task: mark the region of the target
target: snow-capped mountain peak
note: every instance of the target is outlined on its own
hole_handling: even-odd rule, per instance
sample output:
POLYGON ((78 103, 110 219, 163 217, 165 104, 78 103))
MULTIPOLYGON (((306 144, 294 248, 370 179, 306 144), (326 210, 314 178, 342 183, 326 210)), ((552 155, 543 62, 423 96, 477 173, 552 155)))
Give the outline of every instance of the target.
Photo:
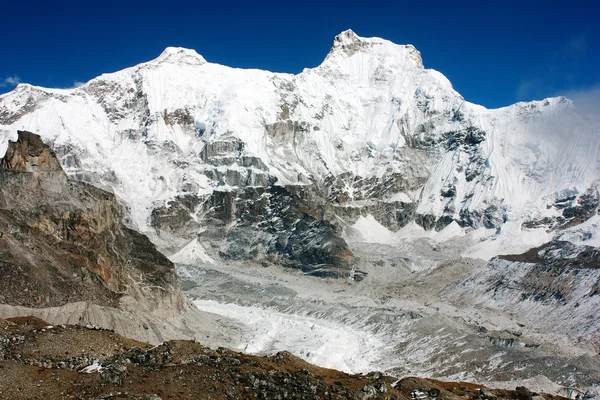
POLYGON ((335 36, 330 52, 325 60, 333 59, 333 62, 339 61, 339 58, 347 58, 352 56, 357 53, 373 53, 379 61, 386 56, 399 56, 406 59, 412 63, 419 69, 424 69, 420 52, 413 45, 399 45, 387 40, 377 37, 367 38, 358 36, 353 30, 349 29, 335 36))
MULTIPOLYGON (((466 101, 439 71, 424 69, 420 54, 412 45, 399 45, 380 38, 362 38, 349 29, 336 36, 331 51, 321 65, 296 75, 238 69, 208 62, 194 50, 169 46, 157 59, 115 73, 105 74, 76 89, 60 90, 20 85, 16 90, 0 97, 0 156, 17 129, 36 132, 53 145, 69 175, 112 189, 128 206, 132 224, 147 232, 162 231, 157 219, 176 203, 182 207, 181 228, 172 227, 169 249, 174 253, 190 243, 211 214, 210 204, 224 193, 239 193, 224 201, 233 203, 260 195, 254 188, 311 187, 315 197, 302 203, 312 218, 351 224, 368 213, 393 232, 414 221, 426 229, 440 230, 454 222, 464 229, 486 228, 515 238, 528 229, 538 229, 547 233, 534 235, 537 241, 522 246, 536 246, 555 230, 575 221, 572 210, 586 193, 595 198, 595 183, 599 176, 600 136, 596 127, 578 116, 568 99, 556 98, 490 110, 466 101), (185 206, 178 203, 187 195, 185 206)), ((273 239, 273 229, 258 224, 252 238, 263 238, 260 247, 281 249, 281 238, 273 239)), ((230 214, 220 216, 229 224, 245 206, 231 203, 230 214)))
POLYGON ((348 29, 335 36, 332 47, 331 52, 340 51, 346 52, 349 55, 361 48, 369 48, 369 42, 365 39, 358 36, 355 32, 350 29, 348 29))
POLYGON ((199 54, 195 50, 179 47, 167 47, 156 59, 151 62, 156 63, 160 63, 165 62, 177 64, 200 65, 205 64, 206 60, 199 54))

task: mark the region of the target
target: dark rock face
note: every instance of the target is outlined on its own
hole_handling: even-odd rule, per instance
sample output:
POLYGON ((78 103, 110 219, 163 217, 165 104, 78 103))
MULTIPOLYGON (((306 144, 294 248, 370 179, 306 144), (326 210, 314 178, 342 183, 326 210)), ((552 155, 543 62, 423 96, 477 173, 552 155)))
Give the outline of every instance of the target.
POLYGON ((534 228, 545 227, 549 229, 564 229, 584 222, 600 211, 600 195, 597 186, 592 186, 580 195, 576 192, 568 191, 557 198, 552 206, 558 210, 562 210, 562 215, 555 218, 547 218, 533 220, 523 223, 523 227, 528 228, 534 228))
MULTIPOLYGON (((573 279, 583 270, 600 270, 600 249, 593 247, 575 245, 569 242, 556 240, 537 248, 532 249, 520 255, 507 255, 499 256, 498 259, 516 262, 535 264, 522 281, 523 289, 523 299, 530 298, 536 301, 543 301, 553 300, 563 303, 569 300, 574 290, 577 286, 572 283, 573 279)), ((600 294, 595 288, 600 288, 600 280, 587 295, 591 297, 600 294)))
POLYGON ((425 230, 429 230, 434 229, 436 225, 437 219, 434 215, 430 215, 429 214, 425 215, 418 215, 415 221, 418 225, 422 226, 425 230))
POLYGON ((203 201, 202 199, 195 195, 190 194, 176 197, 165 205, 154 209, 151 214, 151 226, 156 229, 166 231, 170 233, 174 233, 184 238, 191 237, 199 230, 200 226, 191 216, 203 201))
POLYGON ((416 204, 399 201, 374 201, 363 204, 357 204, 347 203, 339 205, 335 204, 331 205, 332 213, 341 218, 348 221, 354 221, 361 216, 373 215, 376 220, 384 226, 392 231, 396 231, 404 226, 415 218, 415 214, 416 204))
POLYGON ((565 207, 562 214, 566 221, 565 222, 564 227, 573 226, 581 223, 592 217, 598 210, 600 205, 600 197, 597 188, 591 187, 579 197, 574 205, 565 207))
POLYGON ((353 257, 345 242, 340 236, 335 226, 324 218, 324 204, 311 187, 295 186, 271 186, 267 187, 247 187, 243 189, 215 191, 205 205, 207 225, 221 227, 230 226, 227 230, 212 230, 201 234, 204 239, 222 242, 220 253, 222 257, 233 259, 251 259, 278 262, 288 266, 308 271, 327 266, 350 269, 353 257))
POLYGON ((444 137, 446 141, 445 146, 447 151, 454 150, 461 148, 466 149, 475 147, 479 144, 484 141, 486 136, 486 132, 480 129, 473 126, 470 126, 465 129, 458 131, 452 131, 445 134, 444 137))
POLYGON ((240 139, 233 137, 228 137, 206 142, 203 148, 200 152, 199 156, 207 165, 203 173, 210 179, 222 185, 238 186, 242 187, 251 186, 269 186, 276 183, 277 178, 270 174, 267 167, 259 157, 243 155, 245 145, 240 139))
POLYGON ((425 215, 416 215, 415 222, 426 230, 434 230, 439 231, 443 229, 455 220, 452 217, 447 215, 438 218, 433 215, 427 214, 425 215))
POLYGON ((550 266, 559 268, 574 267, 584 269, 600 269, 600 249, 595 247, 575 245, 566 241, 555 240, 536 248, 534 248, 520 255, 504 255, 498 256, 498 258, 510 261, 534 263, 539 265, 550 266))
POLYGON ((441 194, 442 197, 451 198, 455 196, 456 194, 456 186, 453 184, 449 184, 442 188, 441 194))
POLYGON ((139 299, 143 291, 155 293, 159 297, 179 294, 173 264, 157 250, 147 237, 127 228, 122 224, 123 212, 114 195, 85 183, 68 181, 52 150, 43 144, 39 136, 26 132, 19 132, 18 141, 10 143, 6 156, 0 163, 0 303, 36 307, 56 306, 71 302, 88 301, 101 305, 115 306, 122 295, 127 294, 139 299))
POLYGON ((348 172, 337 176, 329 176, 324 182, 320 190, 323 194, 325 206, 328 214, 334 215, 347 221, 355 221, 358 217, 370 214, 381 224, 392 231, 396 231, 415 218, 416 203, 393 200, 385 200, 396 194, 416 189, 422 181, 409 182, 401 173, 388 173, 381 176, 364 178, 348 172))
MULTIPOLYGON (((300 136, 303 132, 307 132, 309 129, 308 123, 301 121, 293 121, 289 119, 285 119, 274 123, 265 125, 266 133, 272 138, 275 143, 281 143, 286 142, 288 137, 293 137, 300 136)), ((286 106, 282 111, 282 117, 285 117, 289 110, 286 106)))
POLYGON ((329 222, 322 220, 315 220, 306 215, 303 219, 297 222, 291 234, 282 243, 278 242, 278 246, 282 246, 284 254, 292 261, 303 266, 303 269, 309 271, 325 266, 331 266, 350 267, 354 258, 345 241, 340 237, 335 234, 335 231, 329 222))
POLYGON ((206 143, 206 144, 200 154, 201 159, 210 164, 215 165, 229 165, 239 156, 240 156, 244 148, 244 144, 240 139, 232 137, 233 138, 222 138, 218 140, 206 143))
POLYGON ((114 122, 121 120, 127 116, 129 112, 134 111, 137 118, 141 124, 142 128, 140 133, 142 137, 146 137, 148 133, 146 129, 150 118, 150 113, 147 96, 143 89, 143 78, 139 73, 134 76, 133 85, 122 85, 116 82, 96 80, 85 86, 84 90, 98 102, 103 108, 110 120, 114 122))
POLYGON ((189 109, 178 109, 171 112, 164 110, 163 114, 163 118, 166 124, 170 125, 174 125, 178 124, 184 126, 191 127, 194 123, 194 119, 191 114, 189 109))
POLYGON ((343 32, 335 37, 333 42, 332 51, 340 51, 344 52, 348 57, 364 49, 367 49, 371 44, 367 42, 361 41, 353 31, 349 30, 343 32))

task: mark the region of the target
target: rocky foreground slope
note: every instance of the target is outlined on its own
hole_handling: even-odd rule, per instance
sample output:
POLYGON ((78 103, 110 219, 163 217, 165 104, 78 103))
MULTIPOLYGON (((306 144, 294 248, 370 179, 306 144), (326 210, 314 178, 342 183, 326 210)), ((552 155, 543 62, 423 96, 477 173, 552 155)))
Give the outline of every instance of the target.
POLYGON ((193 337, 210 328, 210 317, 202 323, 202 317, 194 307, 188 304, 179 287, 173 264, 157 250, 147 237, 123 225, 123 211, 114 195, 89 184, 70 180, 62 169, 55 154, 37 135, 20 130, 17 141, 9 143, 6 155, 0 161, 0 316, 29 315, 41 316, 52 323, 74 323, 98 325, 153 342, 159 342, 168 337, 193 337), (190 326, 186 326, 186 316, 190 326))
POLYGON ((489 389, 479 385, 414 378, 397 379, 374 372, 364 375, 352 375, 317 367, 284 352, 267 357, 252 356, 221 348, 213 350, 191 341, 169 341, 156 346, 128 339, 109 331, 67 325, 49 326, 46 322, 33 318, 14 318, 0 321, 0 398, 61 399, 295 399, 502 399, 526 400, 562 399, 562 397, 534 393, 521 386, 511 390, 489 389))

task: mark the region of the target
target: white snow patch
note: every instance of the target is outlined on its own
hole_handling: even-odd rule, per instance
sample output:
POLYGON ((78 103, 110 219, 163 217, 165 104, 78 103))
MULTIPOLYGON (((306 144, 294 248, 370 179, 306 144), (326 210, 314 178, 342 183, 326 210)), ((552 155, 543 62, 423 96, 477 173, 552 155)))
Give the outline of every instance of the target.
POLYGON ((454 238, 459 237, 465 236, 464 230, 454 221, 437 233, 431 238, 437 242, 444 242, 454 238))
POLYGON ((79 371, 81 373, 87 373, 102 372, 104 368, 101 365, 99 360, 95 360, 94 363, 84 368, 79 371))
POLYGON ((16 141, 17 139, 17 134, 16 130, 2 129, 0 129, 0 157, 4 157, 6 153, 8 146, 8 142, 11 141, 16 141))
POLYGON ((554 232, 547 232, 544 228, 528 229, 521 228, 521 222, 509 222, 504 223, 500 231, 482 228, 475 230, 468 235, 474 244, 467 249, 462 255, 471 258, 478 258, 488 260, 498 255, 507 254, 518 254, 523 253, 532 248, 540 246, 552 240, 554 232))
POLYGON ((399 240, 407 239, 430 238, 437 242, 444 242, 453 238, 465 236, 464 230, 455 222, 453 222, 439 232, 433 231, 427 231, 417 224, 413 222, 410 223, 396 232, 392 232, 382 225, 369 213, 366 217, 360 216, 352 227, 360 233, 363 242, 370 243, 377 243, 391 245, 398 244, 399 240))
POLYGON ((395 241, 394 233, 389 230, 382 225, 370 214, 365 217, 360 216, 352 227, 359 232, 362 237, 364 242, 372 243, 393 244, 395 241))
POLYGON ((213 264, 214 260, 208 255, 206 251, 202 245, 197 239, 194 239, 176 253, 170 256, 169 258, 172 262, 176 263, 185 264, 194 264, 198 262, 213 264))
POLYGON ((434 231, 427 231, 422 227, 413 221, 412 221, 395 233, 396 237, 399 239, 409 239, 426 238, 430 238, 437 233, 434 231))
POLYGON ((396 193, 387 200, 390 202, 394 202, 396 201, 406 203, 412 203, 413 201, 407 194, 403 192, 398 192, 400 193, 396 193))

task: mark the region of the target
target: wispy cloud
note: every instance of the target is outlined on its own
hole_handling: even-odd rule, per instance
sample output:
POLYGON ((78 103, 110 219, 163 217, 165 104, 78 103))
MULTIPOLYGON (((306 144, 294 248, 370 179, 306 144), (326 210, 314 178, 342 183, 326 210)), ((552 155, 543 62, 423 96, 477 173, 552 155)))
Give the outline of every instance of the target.
POLYGON ((542 86, 541 80, 537 79, 522 79, 516 89, 515 93, 518 100, 522 100, 531 98, 537 96, 539 91, 542 86))
POLYGON ((596 85, 578 90, 570 90, 560 94, 572 100, 577 110, 583 113, 594 117, 600 120, 600 83, 597 83, 596 85))
POLYGON ((569 39, 567 43, 564 47, 564 51, 571 54, 581 54, 585 53, 588 49, 588 43, 586 35, 580 35, 578 36, 574 36, 569 39))
MULTIPOLYGON (((556 47, 550 56, 545 65, 529 72, 521 78, 515 89, 515 97, 517 101, 526 101, 548 97, 556 94, 557 88, 564 87, 571 87, 575 86, 580 78, 579 73, 581 64, 588 56, 589 45, 588 36, 584 33, 564 36, 560 42, 556 43, 556 47)), ((578 92, 573 91, 568 93, 572 96, 575 94, 579 97, 578 92)), ((563 95, 566 93, 561 93, 558 95, 563 95)))
POLYGON ((79 81, 75 81, 72 86, 73 89, 80 87, 84 85, 85 85, 86 82, 79 81))
POLYGON ((0 80, 0 87, 10 87, 18 85, 21 81, 19 77, 17 76, 10 76, 0 80))
POLYGON ((553 55, 553 63, 564 63, 566 62, 577 63, 581 58, 586 56, 589 48, 589 43, 587 35, 583 34, 575 34, 564 38, 564 39, 556 48, 553 55))

